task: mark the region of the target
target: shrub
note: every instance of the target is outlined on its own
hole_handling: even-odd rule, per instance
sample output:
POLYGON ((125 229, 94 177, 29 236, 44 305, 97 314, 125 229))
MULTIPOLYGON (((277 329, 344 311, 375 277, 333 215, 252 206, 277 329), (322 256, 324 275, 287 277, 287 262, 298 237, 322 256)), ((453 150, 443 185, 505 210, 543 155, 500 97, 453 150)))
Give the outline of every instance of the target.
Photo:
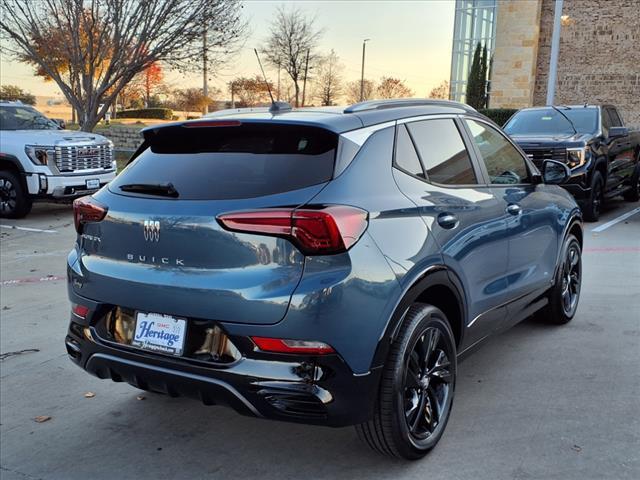
POLYGON ((18 86, 14 85, 2 85, 0 88, 0 101, 20 101, 25 104, 31 105, 35 105, 36 101, 35 96, 24 90, 18 86))
POLYGON ((147 118, 152 119, 171 120, 173 116, 173 110, 166 108, 146 108, 144 109, 128 110, 122 111, 117 113, 117 118, 147 118))
POLYGON ((497 125, 502 126, 508 121, 510 117, 518 111, 518 109, 498 108, 491 108, 487 109, 481 109, 477 111, 487 117, 496 123, 497 125))

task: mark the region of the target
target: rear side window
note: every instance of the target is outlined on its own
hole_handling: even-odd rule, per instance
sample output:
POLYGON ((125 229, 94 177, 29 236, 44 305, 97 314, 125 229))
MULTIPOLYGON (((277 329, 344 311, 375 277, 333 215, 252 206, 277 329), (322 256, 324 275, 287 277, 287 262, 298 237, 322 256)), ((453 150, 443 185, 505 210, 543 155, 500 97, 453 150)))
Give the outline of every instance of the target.
POLYGON ((397 132, 396 145, 395 160, 396 166, 405 172, 418 177, 425 178, 424 172, 412 141, 404 125, 399 125, 397 132))
POLYGON ((236 126, 225 126, 189 128, 182 126, 167 127, 159 130, 147 149, 111 183, 109 188, 115 193, 137 196, 142 194, 122 191, 119 186, 133 184, 154 185, 171 183, 182 200, 215 200, 249 198, 286 192, 326 182, 332 178, 338 139, 338 134, 316 127, 295 125, 247 123, 236 126))
POLYGON ((615 127, 619 127, 623 126, 620 118, 616 109, 614 108, 608 108, 607 110, 609 113, 610 118, 611 122, 611 126, 615 127))
POLYGON ((408 129, 415 144, 427 174, 427 178, 434 183, 449 185, 462 185, 477 184, 477 179, 469 156, 457 127, 452 119, 436 119, 414 122, 407 124, 408 129))

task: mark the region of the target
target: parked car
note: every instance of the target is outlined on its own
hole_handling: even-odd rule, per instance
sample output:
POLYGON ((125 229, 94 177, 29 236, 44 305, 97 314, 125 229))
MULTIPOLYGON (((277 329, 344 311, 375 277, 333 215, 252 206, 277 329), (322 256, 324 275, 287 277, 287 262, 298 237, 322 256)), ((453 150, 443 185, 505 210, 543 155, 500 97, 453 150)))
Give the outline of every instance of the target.
POLYGON ((0 102, 0 217, 19 218, 26 216, 31 210, 33 201, 38 199, 49 200, 71 199, 95 192, 114 178, 116 173, 116 166, 113 153, 113 144, 105 137, 92 133, 64 130, 60 123, 47 118, 32 107, 18 102, 0 102))
POLYGON ((146 128, 143 145, 124 171, 103 190, 74 202, 77 241, 68 258, 69 296, 73 307, 65 346, 72 361, 94 375, 165 394, 190 396, 209 404, 226 404, 246 415, 336 427, 354 424, 365 443, 379 452, 409 459, 419 458, 436 445, 446 428, 454 395, 459 359, 490 336, 537 312, 550 323, 563 324, 574 318, 580 293, 582 233, 580 210, 572 197, 558 185, 570 176, 566 164, 546 160, 542 174, 496 125, 464 104, 431 100, 368 101, 342 109, 253 112, 146 128))
POLYGON ((603 202, 621 194, 629 201, 637 202, 640 198, 640 131, 632 131, 625 126, 618 110, 613 105, 583 105, 525 108, 514 114, 505 126, 505 130, 538 166, 546 159, 554 159, 567 164, 572 170, 571 180, 563 186, 574 195, 582 209, 586 221, 597 221, 602 209, 603 202))

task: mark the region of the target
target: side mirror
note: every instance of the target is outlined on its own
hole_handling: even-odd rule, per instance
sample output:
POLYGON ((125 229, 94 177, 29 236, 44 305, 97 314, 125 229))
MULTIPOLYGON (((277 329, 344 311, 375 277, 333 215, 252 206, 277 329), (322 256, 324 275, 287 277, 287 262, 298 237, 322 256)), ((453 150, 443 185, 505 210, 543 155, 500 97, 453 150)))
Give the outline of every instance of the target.
POLYGON ((610 127, 608 137, 610 140, 628 136, 629 135, 629 131, 627 127, 610 127))
POLYGON ((551 160, 544 160, 542 167, 542 175, 545 183, 550 184, 561 184, 567 182, 571 176, 571 172, 568 166, 562 162, 551 160))
POLYGON ((66 129, 66 122, 62 119, 51 119, 56 123, 57 123, 60 128, 62 129, 66 129))

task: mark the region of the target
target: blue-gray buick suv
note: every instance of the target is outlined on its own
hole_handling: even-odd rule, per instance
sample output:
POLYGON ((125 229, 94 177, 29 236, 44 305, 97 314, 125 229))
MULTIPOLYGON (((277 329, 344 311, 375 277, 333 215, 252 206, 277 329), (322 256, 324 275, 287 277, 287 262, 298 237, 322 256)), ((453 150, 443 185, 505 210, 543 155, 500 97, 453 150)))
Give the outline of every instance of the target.
POLYGON ((146 128, 142 145, 119 176, 96 194, 75 201, 74 213, 77 241, 68 258, 68 290, 73 309, 65 346, 71 359, 90 374, 173 396, 191 396, 207 404, 225 404, 246 415, 329 426, 355 425, 361 440, 380 453, 411 459, 420 458, 439 442, 451 413, 459 359, 488 337, 534 314, 553 325, 569 322, 576 312, 581 286, 582 225, 579 207, 560 185, 570 174, 565 164, 547 160, 539 171, 496 125, 470 107, 452 102, 415 99, 365 102, 345 108, 293 110, 286 105, 146 128))

